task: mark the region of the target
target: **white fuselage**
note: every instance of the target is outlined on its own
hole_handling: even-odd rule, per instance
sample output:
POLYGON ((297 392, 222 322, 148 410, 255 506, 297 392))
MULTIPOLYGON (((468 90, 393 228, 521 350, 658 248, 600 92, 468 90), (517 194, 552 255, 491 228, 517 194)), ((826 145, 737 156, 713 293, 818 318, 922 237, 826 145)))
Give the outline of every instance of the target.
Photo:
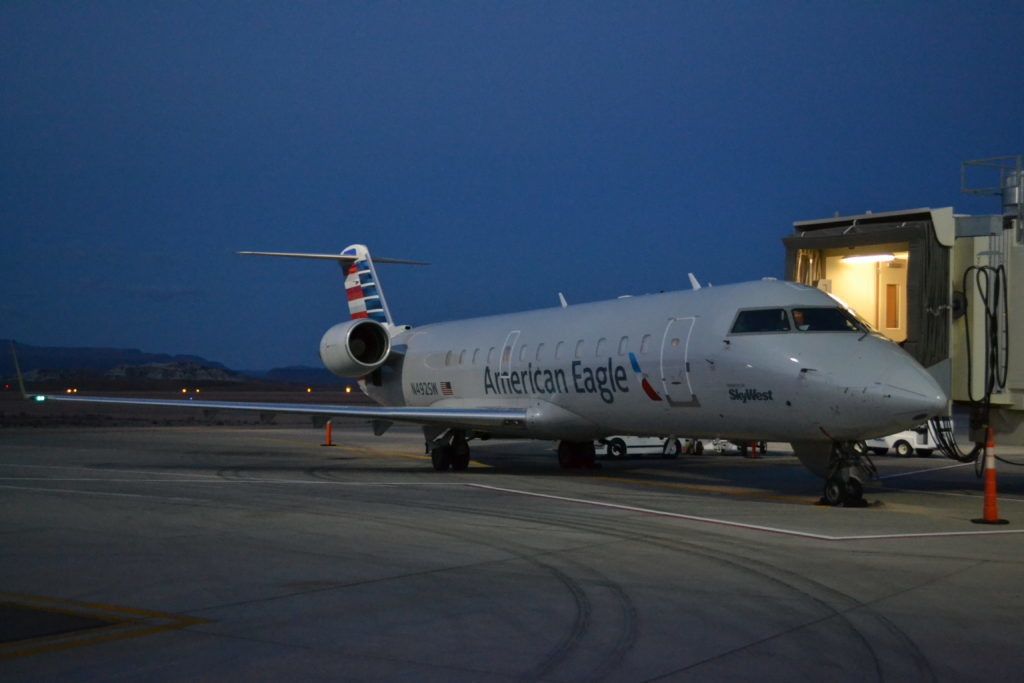
POLYGON ((618 434, 695 436, 792 441, 859 440, 911 427, 946 409, 946 397, 930 375, 898 346, 877 336, 857 331, 801 331, 793 310, 839 307, 834 300, 816 290, 786 282, 763 281, 703 289, 624 298, 610 301, 428 325, 399 333, 392 341, 395 353, 376 383, 364 382, 365 391, 381 404, 444 408, 527 408, 535 417, 527 431, 509 429, 507 436, 588 439, 618 434), (739 331, 738 311, 783 310, 788 330, 739 331))

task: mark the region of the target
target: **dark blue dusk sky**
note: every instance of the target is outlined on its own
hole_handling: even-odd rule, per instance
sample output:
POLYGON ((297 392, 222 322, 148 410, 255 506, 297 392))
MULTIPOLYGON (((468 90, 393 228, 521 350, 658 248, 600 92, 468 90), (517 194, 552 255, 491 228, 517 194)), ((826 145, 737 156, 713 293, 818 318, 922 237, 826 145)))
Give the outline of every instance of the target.
POLYGON ((383 288, 397 321, 412 324, 556 305, 559 290, 572 302, 687 287, 686 271, 717 284, 783 274, 783 238, 793 222, 843 214, 951 205, 967 213, 995 213, 997 203, 959 194, 960 161, 1024 152, 1024 53, 1019 2, 144 2, 30 2, 0 3, 0 217, 0 335, 31 344, 139 347, 152 352, 196 353, 240 369, 315 363, 321 332, 346 314, 339 270, 331 263, 235 257, 234 250, 333 251, 361 241, 376 255, 431 261, 432 267, 379 266, 383 288))

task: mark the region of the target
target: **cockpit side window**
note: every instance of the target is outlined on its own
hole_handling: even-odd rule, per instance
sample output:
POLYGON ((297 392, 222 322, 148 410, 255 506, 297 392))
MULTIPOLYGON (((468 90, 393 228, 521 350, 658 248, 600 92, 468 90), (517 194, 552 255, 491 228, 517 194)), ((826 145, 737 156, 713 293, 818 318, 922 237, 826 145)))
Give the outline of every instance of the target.
POLYGON ((747 333, 784 332, 791 330, 788 315, 784 309, 779 308, 775 309, 759 309, 739 311, 731 331, 732 334, 747 333))
POLYGON ((814 307, 810 308, 792 308, 792 313, 794 324, 797 330, 804 331, 826 331, 857 332, 862 333, 867 331, 850 312, 836 307, 814 307))

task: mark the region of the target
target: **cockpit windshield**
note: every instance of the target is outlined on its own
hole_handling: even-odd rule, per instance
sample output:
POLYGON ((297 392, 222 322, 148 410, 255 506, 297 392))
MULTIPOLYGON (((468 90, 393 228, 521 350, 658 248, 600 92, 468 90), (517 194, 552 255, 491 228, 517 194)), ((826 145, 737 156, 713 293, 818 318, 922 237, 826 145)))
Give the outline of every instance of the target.
POLYGON ((790 330, 789 318, 785 310, 781 308, 775 309, 763 309, 745 310, 739 312, 730 333, 779 332, 785 332, 790 330))
POLYGON ((822 332, 847 332, 868 333, 872 331, 870 325, 858 319, 852 311, 838 307, 800 307, 787 310, 782 308, 752 309, 739 311, 730 332, 731 334, 774 333, 797 331, 822 332))
POLYGON ((864 333, 870 331, 857 320, 853 314, 843 309, 835 307, 815 307, 811 308, 795 308, 791 310, 795 328, 800 331, 832 331, 864 333))

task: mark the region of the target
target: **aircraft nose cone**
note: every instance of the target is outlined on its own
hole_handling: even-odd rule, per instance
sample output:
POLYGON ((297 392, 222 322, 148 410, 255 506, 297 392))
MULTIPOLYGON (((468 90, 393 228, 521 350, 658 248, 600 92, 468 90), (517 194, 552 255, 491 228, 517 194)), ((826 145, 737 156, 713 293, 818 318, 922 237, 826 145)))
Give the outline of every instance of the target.
POLYGON ((926 370, 916 363, 911 362, 890 366, 875 386, 875 392, 889 404, 894 414, 916 423, 922 422, 932 417, 945 413, 949 399, 936 381, 926 370))
POLYGON ((891 342, 868 338, 837 349, 836 353, 845 353, 851 362, 834 369, 828 378, 834 383, 836 400, 822 402, 822 410, 827 412, 821 421, 822 428, 835 438, 856 440, 889 434, 919 426, 930 418, 946 413, 948 400, 944 391, 930 374, 906 352, 891 342))

